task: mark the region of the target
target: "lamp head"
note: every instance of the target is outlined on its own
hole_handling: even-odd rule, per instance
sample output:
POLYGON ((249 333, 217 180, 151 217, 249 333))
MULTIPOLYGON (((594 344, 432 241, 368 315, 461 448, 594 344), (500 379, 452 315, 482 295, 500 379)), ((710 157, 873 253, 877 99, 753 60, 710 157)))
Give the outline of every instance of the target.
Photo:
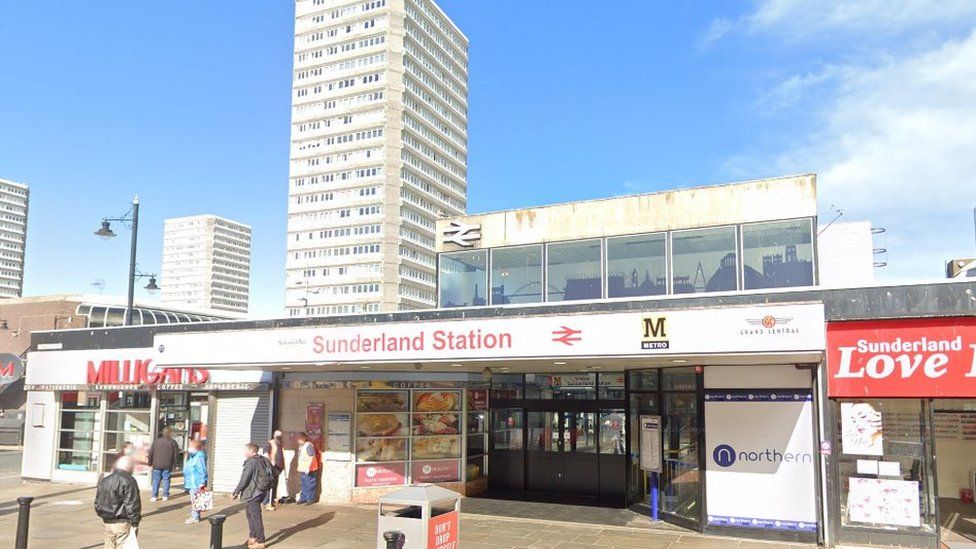
POLYGON ((116 236, 116 233, 111 229, 109 220, 103 220, 100 227, 94 234, 105 240, 107 240, 116 236))
POLYGON ((157 284, 155 275, 150 275, 148 284, 143 288, 151 294, 154 294, 160 290, 160 288, 157 284))

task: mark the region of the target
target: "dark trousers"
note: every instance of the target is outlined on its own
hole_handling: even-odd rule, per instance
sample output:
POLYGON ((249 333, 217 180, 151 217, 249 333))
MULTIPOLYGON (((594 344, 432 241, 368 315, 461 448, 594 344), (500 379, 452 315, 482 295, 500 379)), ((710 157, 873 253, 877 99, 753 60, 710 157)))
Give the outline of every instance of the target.
POLYGON ((279 478, 281 473, 277 471, 272 480, 272 485, 271 489, 267 492, 264 500, 264 504, 267 505, 276 503, 277 497, 278 486, 279 478))
POLYGON ((250 499, 246 500, 246 513, 249 529, 249 537, 259 542, 265 542, 265 534, 262 515, 262 503, 265 497, 265 492, 255 492, 250 499))

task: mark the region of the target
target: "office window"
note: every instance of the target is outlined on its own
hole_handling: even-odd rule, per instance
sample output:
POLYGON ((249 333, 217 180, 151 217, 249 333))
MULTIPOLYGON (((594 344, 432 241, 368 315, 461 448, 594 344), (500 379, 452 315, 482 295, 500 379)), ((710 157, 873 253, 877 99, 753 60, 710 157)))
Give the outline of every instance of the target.
POLYGON ((737 278, 736 240, 734 227, 723 227, 719 228, 672 232, 673 290, 675 294, 737 290, 737 278))
POLYGON ((494 305, 517 303, 536 303, 542 301, 542 247, 538 245, 512 248, 498 249, 491 251, 491 301, 494 305))
POLYGON ((666 278, 666 234, 660 233, 618 238, 609 238, 607 242, 608 278, 608 297, 624 297, 658 295, 664 295, 667 289, 666 278))
POLYGON ((439 298, 441 307, 482 306, 486 304, 487 270, 487 250, 479 250, 440 254, 439 298))
POLYGON ((744 289, 753 289, 804 286, 813 286, 813 265, 812 224, 810 218, 784 221, 744 225, 742 229, 744 264, 744 289))
POLYGON ((598 299, 602 297, 601 240, 588 240, 585 241, 550 244, 548 250, 547 272, 548 276, 547 301, 565 301, 587 299, 598 299))

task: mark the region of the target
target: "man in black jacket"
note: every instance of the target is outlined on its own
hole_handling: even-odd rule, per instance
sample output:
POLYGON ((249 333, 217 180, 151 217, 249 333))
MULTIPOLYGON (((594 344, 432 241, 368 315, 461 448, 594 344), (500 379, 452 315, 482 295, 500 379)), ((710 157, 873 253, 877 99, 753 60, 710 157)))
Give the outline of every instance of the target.
POLYGON ((165 426, 160 437, 153 442, 148 453, 148 464, 152 469, 152 493, 150 501, 157 501, 159 494, 160 482, 162 481, 163 492, 162 501, 168 500, 170 495, 170 479, 172 471, 176 467, 180 453, 180 449, 176 441, 171 438, 171 429, 165 426))
POLYGON ((259 489, 258 482, 261 468, 265 467, 266 459, 258 454, 258 445, 253 443, 245 444, 244 453, 245 459, 240 480, 233 493, 234 499, 239 498, 246 503, 246 513, 249 529, 249 538, 246 543, 248 549, 264 549, 265 536, 262 513, 262 503, 266 495, 266 491, 259 489))
POLYGON ((113 472, 102 478, 98 485, 94 505, 96 513, 104 522, 104 549, 121 549, 130 535, 135 536, 135 530, 141 519, 141 504, 139 488, 132 474, 134 464, 131 457, 123 456, 116 461, 113 472))

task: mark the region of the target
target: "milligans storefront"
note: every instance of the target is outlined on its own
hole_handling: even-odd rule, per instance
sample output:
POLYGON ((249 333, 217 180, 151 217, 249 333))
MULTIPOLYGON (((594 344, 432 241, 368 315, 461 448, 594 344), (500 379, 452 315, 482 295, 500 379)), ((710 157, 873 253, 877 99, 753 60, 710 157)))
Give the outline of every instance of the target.
MULTIPOLYGON (((229 371, 211 371, 204 368, 159 368, 152 362, 153 351, 150 347, 83 351, 46 351, 29 353, 26 386, 28 392, 22 475, 27 478, 72 482, 94 483, 101 473, 110 471, 116 457, 130 444, 137 462, 136 475, 141 485, 148 485, 147 451, 153 439, 167 426, 180 447, 185 452, 189 440, 203 441, 210 453, 211 463, 226 468, 212 480, 215 486, 233 487, 239 464, 240 447, 258 432, 266 435, 270 428, 270 374, 265 372, 229 371), (245 425, 236 424, 234 418, 247 418, 245 425)), ((181 470, 182 458, 176 468, 181 470)))
POLYGON ((211 372, 261 368, 281 373, 275 425, 287 433, 286 448, 293 449, 293 434, 305 430, 320 449, 323 466, 321 496, 327 502, 372 502, 397 487, 416 482, 435 482, 472 496, 486 492, 527 499, 552 498, 630 505, 645 514, 655 485, 662 519, 704 531, 816 541, 820 522, 817 443, 818 374, 824 346, 823 307, 819 302, 790 304, 606 313, 555 314, 501 318, 352 323, 301 327, 156 334, 154 363, 166 368, 207 368, 211 372))
POLYGON ((939 547, 939 541, 971 541, 976 538, 976 505, 972 504, 976 480, 976 362, 976 317, 949 318, 836 322, 827 324, 829 391, 834 422, 835 459, 832 473, 837 497, 831 502, 833 520, 840 542, 939 547))

